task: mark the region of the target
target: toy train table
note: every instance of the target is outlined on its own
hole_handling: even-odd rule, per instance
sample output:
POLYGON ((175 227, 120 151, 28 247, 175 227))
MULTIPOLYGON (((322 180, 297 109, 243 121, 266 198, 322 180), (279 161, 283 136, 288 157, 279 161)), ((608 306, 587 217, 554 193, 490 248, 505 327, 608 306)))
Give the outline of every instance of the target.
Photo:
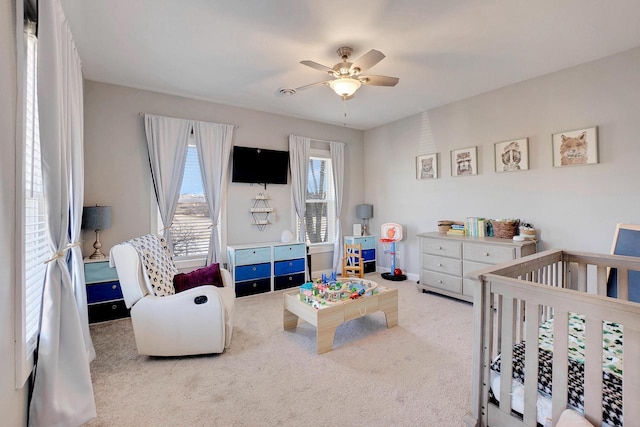
POLYGON ((326 353, 332 349, 336 329, 340 325, 350 320, 379 311, 385 312, 387 328, 398 325, 398 289, 389 289, 369 280, 363 279, 350 279, 341 284, 340 289, 336 289, 335 283, 332 290, 330 284, 321 284, 320 290, 316 285, 312 285, 310 296, 308 284, 301 286, 300 290, 284 292, 283 326, 285 330, 292 330, 297 327, 298 319, 301 318, 316 327, 317 347, 317 354, 326 353), (322 285, 329 285, 323 289, 322 285))

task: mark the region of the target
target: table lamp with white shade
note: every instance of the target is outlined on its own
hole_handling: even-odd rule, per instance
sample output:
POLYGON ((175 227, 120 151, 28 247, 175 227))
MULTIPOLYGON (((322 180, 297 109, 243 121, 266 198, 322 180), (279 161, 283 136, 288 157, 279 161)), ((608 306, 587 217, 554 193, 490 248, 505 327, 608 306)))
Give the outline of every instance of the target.
POLYGON ((95 250, 92 255, 90 255, 89 259, 105 259, 106 257, 101 251, 102 244, 99 239, 99 232, 110 227, 111 225, 111 206, 101 206, 98 205, 94 206, 88 206, 83 208, 82 223, 82 229, 89 230, 94 230, 96 234, 96 239, 93 245, 95 250))

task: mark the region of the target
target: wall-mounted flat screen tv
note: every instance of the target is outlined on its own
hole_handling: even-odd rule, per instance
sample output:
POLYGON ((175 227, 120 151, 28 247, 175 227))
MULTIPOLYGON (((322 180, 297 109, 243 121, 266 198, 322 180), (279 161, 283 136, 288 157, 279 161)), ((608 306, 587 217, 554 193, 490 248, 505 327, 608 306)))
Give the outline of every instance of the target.
POLYGON ((289 155, 288 151, 274 150, 250 147, 234 146, 232 157, 232 182, 247 183, 270 184, 287 184, 287 180, 289 167, 289 155))

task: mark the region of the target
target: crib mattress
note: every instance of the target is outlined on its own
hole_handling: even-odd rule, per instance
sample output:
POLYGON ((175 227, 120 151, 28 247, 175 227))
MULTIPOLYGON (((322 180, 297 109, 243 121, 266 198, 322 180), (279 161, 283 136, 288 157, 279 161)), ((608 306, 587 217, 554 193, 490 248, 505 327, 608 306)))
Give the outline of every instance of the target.
MULTIPOLYGON (((623 338, 621 325, 610 322, 603 322, 603 423, 612 426, 622 425, 622 386, 623 338)), ((574 313, 569 313, 569 354, 568 405, 583 413, 584 383, 584 340, 585 326, 584 317, 574 313)), ((553 353, 553 319, 542 324, 539 332, 538 369, 538 421, 543 425, 547 417, 551 418, 551 404, 553 353)), ((525 342, 514 344, 513 355, 513 373, 512 408, 521 414, 524 406, 524 374, 525 342)), ((500 369, 501 357, 500 355, 491 363, 491 392, 494 399, 499 400, 500 369)))

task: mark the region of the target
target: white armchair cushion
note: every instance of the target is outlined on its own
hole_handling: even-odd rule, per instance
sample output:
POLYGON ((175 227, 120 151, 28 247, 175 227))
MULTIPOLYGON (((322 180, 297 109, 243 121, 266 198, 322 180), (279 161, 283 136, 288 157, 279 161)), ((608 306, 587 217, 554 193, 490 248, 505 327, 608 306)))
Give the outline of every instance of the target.
POLYGON ((135 248, 139 255, 143 264, 145 275, 145 279, 149 292, 154 295, 162 297, 175 294, 173 283, 173 278, 178 272, 173 261, 170 251, 164 239, 154 234, 150 234, 132 239, 126 242, 135 248))

